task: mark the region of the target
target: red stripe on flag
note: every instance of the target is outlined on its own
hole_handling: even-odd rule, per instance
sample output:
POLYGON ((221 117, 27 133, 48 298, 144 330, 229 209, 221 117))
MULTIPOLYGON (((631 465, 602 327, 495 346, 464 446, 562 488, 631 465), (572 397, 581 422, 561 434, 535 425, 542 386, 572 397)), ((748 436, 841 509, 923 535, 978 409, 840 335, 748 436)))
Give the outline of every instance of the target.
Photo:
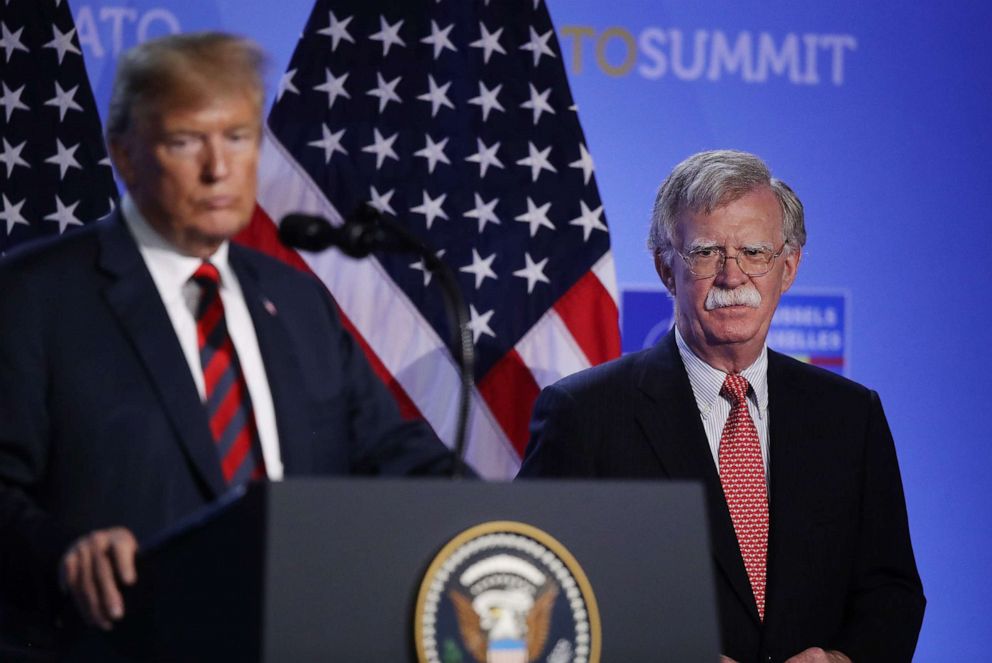
POLYGON ((249 225, 234 237, 234 241, 264 253, 308 273, 312 273, 308 266, 298 253, 282 244, 278 237, 278 231, 277 227, 262 208, 256 204, 255 210, 249 225))
POLYGON ((618 309, 613 299, 594 273, 588 272, 554 304, 554 309, 562 319, 592 365, 596 365, 620 356, 621 347, 618 329, 618 309))
MULTIPOLYGON (((299 254, 283 245, 279 240, 277 227, 262 208, 257 204, 250 225, 235 236, 234 241, 267 254, 312 275, 312 271, 299 254)), ((388 370, 349 319, 334 302, 343 325, 350 333, 361 348, 375 373, 387 386, 397 403, 403 417, 407 419, 423 419, 420 411, 401 385, 388 370)))
POLYGON ((498 361, 478 385, 478 390, 485 400, 519 455, 522 457, 529 438, 529 430, 528 426, 533 405, 540 391, 539 387, 523 360, 515 350, 511 350, 498 361))

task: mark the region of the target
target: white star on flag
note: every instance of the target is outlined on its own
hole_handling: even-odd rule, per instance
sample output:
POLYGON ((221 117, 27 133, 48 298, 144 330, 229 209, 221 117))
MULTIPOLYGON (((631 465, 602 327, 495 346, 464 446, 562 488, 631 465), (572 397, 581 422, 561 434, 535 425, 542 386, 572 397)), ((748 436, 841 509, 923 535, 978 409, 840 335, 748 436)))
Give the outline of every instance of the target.
MULTIPOLYGON (((423 284, 425 287, 429 285, 433 277, 434 272, 426 268, 422 259, 410 264, 410 268, 414 269, 423 273, 423 284)), ((445 249, 441 249, 435 254, 439 259, 443 257, 446 251, 445 249)))
POLYGON ((387 83, 383 78, 381 73, 377 72, 377 83, 376 87, 369 90, 367 95, 379 98, 379 111, 382 112, 390 101, 394 101, 398 103, 402 103, 401 97, 394 90, 401 80, 400 75, 387 83))
POLYGON ((481 35, 480 39, 470 43, 470 47, 482 48, 484 63, 488 64, 491 55, 494 51, 504 55, 507 53, 500 44, 499 39, 503 31, 502 27, 497 30, 493 33, 490 33, 484 23, 480 21, 479 25, 481 35))
POLYGON ((448 221, 449 218, 442 208, 447 194, 441 194, 437 199, 431 199, 427 191, 423 190, 422 204, 415 207, 410 208, 410 212, 425 216, 426 225, 429 230, 437 217, 448 221))
POLYGON ((500 141, 491 146, 486 146, 482 139, 477 137, 477 152, 466 158, 466 161, 478 163, 480 167, 480 177, 484 177, 489 166, 494 166, 500 168, 504 168, 503 164, 496 155, 496 153, 500 146, 500 141))
POLYGON ((335 51, 341 39, 355 44, 355 41, 347 30, 347 26, 352 20, 351 16, 339 21, 336 17, 333 11, 329 11, 329 25, 318 31, 318 34, 332 37, 332 45, 331 50, 335 51))
POLYGON ((56 25, 52 25, 53 35, 53 39, 42 46, 46 48, 52 48, 57 51, 59 64, 61 65, 63 61, 64 55, 68 52, 81 55, 81 51, 72 43, 73 36, 75 35, 76 29, 74 28, 63 34, 56 25))
POLYGON ((536 182, 542 170, 547 170, 551 172, 557 172, 554 166, 547 160, 551 150, 551 146, 539 151, 532 142, 528 142, 529 156, 515 162, 519 165, 531 167, 532 181, 536 182))
POLYGON ((607 228, 600 218, 603 211, 602 205, 591 211, 584 201, 580 201, 582 213, 579 217, 569 221, 569 225, 578 226, 583 229, 583 240, 587 242, 591 234, 594 229, 608 232, 607 228))
POLYGON ((56 80, 55 85, 55 96, 45 102, 45 106, 54 106, 59 108, 59 119, 61 123, 64 119, 65 115, 68 110, 83 111, 82 107, 73 100, 79 87, 78 84, 65 92, 56 80))
POLYGON ((447 92, 452 82, 448 82, 441 86, 437 85, 432 75, 428 74, 428 83, 429 87, 428 92, 418 96, 417 99, 430 102, 432 109, 431 116, 435 117, 441 106, 445 106, 454 109, 455 107, 448 97, 447 92))
POLYGON ((334 153, 339 152, 346 155, 348 154, 347 150, 341 146, 341 140, 346 130, 345 129, 332 133, 325 122, 322 126, 322 140, 308 142, 309 146, 317 147, 324 150, 325 164, 329 163, 334 153))
POLYGON ((494 211, 495 207, 499 202, 499 198, 495 198, 486 203, 478 193, 474 193, 474 208, 464 213, 464 217, 477 219, 478 223, 478 233, 482 233, 487 223, 492 223, 496 225, 501 225, 499 220, 494 211))
POLYGON ((450 161, 443 151, 448 143, 449 138, 447 137, 436 143, 433 140, 429 134, 425 134, 426 144, 421 150, 414 152, 414 156, 418 156, 427 159, 428 163, 428 172, 433 173, 435 167, 438 162, 444 163, 450 165, 450 161))
POLYGON ((470 320, 467 326, 473 333, 473 343, 477 343, 483 334, 496 338, 496 335, 489 325, 490 320, 494 314, 494 309, 486 312, 480 315, 474 305, 470 304, 470 320))
POLYGON ((594 170, 594 164, 590 154, 587 150, 585 144, 580 143, 580 158, 568 165, 573 168, 580 168, 583 172, 584 184, 588 184, 590 178, 594 170))
POLYGON ((21 96, 26 86, 24 84, 16 90, 10 90, 7 85, 3 82, 2 87, 3 94, 0 98, 0 105, 4 108, 6 121, 9 122, 12 113, 16 110, 30 110, 28 106, 21 101, 21 96))
POLYGON ((291 69, 283 74, 280 79, 276 95, 276 102, 280 101, 285 93, 288 92, 295 94, 299 94, 299 91, 293 82, 297 69, 291 69))
POLYGON ((5 61, 9 61, 13 52, 18 50, 20 51, 29 52, 29 50, 20 40, 20 36, 25 28, 22 27, 16 30, 16 32, 11 33, 5 22, 0 22, 0 48, 4 50, 5 61))
POLYGON ((377 127, 374 130, 374 138, 373 143, 362 148, 363 152, 376 154, 376 170, 380 169, 384 161, 387 157, 398 161, 398 156, 392 147, 398 136, 398 132, 387 138, 382 137, 377 127))
POLYGON ((384 16, 380 16, 380 31, 371 35, 368 39, 382 42, 383 52, 383 57, 387 56, 391 46, 395 45, 406 47, 405 41, 398 35, 404 21, 400 19, 395 25, 390 25, 386 20, 384 16))
POLYGON ((525 267, 513 272, 513 275, 520 278, 524 278, 528 281, 527 290, 528 294, 531 294, 536 283, 541 282, 550 284, 550 280, 544 273, 544 269, 549 259, 546 258, 536 264, 527 252, 525 253, 525 267))
POLYGON ((498 278, 491 266, 496 256, 496 252, 484 259, 480 257, 477 249, 473 248, 472 251, 473 258, 470 264, 460 268, 461 272, 473 274, 475 278, 475 288, 477 291, 486 278, 497 280, 498 278))
POLYGON ((533 124, 537 124, 543 112, 555 114, 554 110, 548 102, 548 97, 553 89, 549 87, 539 94, 533 84, 529 84, 530 99, 520 105, 523 108, 531 109, 533 112, 533 124))
POLYGON ((324 92, 328 95, 328 109, 332 108, 336 100, 339 96, 348 99, 352 98, 343 86, 349 75, 347 72, 339 77, 334 76, 330 69, 325 68, 325 82, 319 85, 313 87, 314 90, 324 92))
POLYGON ((538 35, 534 28, 530 26, 529 30, 530 34, 529 42, 520 47, 521 50, 528 50, 532 52, 533 56, 533 63, 535 67, 539 64, 540 59, 544 54, 553 58, 557 56, 549 46, 548 42, 553 34, 553 30, 549 30, 542 35, 538 35))
POLYGON ((56 207, 56 211, 44 217, 46 220, 59 222, 59 233, 63 234, 69 225, 82 225, 82 223, 74 214, 75 209, 79 204, 78 200, 70 206, 65 206, 62 202, 58 195, 55 196, 56 207))
POLYGON ((502 88, 502 84, 499 84, 490 91, 480 79, 479 84, 479 95, 468 100, 469 104, 481 106, 483 121, 487 121, 489 112, 494 109, 505 112, 505 109, 498 100, 498 95, 502 88))
POLYGON ((30 165, 20 156, 25 146, 27 141, 24 141, 19 145, 15 147, 10 145, 4 137, 2 141, 4 149, 0 154, 0 160, 6 168, 7 177, 9 178, 13 170, 17 166, 22 166, 30 169, 30 165))
POLYGON ((458 51, 448 36, 454 26, 453 22, 444 29, 442 31, 435 21, 431 19, 431 35, 420 40, 423 43, 433 45, 433 57, 436 61, 445 48, 449 49, 454 52, 458 51))
POLYGON ((10 202, 4 193, 2 196, 3 209, 0 213, 0 220, 6 222, 7 235, 10 235, 15 225, 20 224, 29 225, 27 220, 22 216, 21 211, 26 199, 22 200, 18 203, 14 204, 10 202))
POLYGON ((530 227, 530 237, 535 236, 540 227, 546 227, 554 231, 555 227, 547 217, 547 213, 551 206, 550 202, 544 204, 539 207, 535 205, 531 197, 527 196, 527 212, 516 217, 515 220, 521 222, 528 223, 530 227))
POLYGON ((74 153, 80 147, 78 143, 69 148, 65 147, 60 139, 57 139, 57 151, 55 155, 45 159, 45 163, 49 163, 58 165, 60 170, 60 180, 63 179, 68 169, 73 167, 81 169, 81 166, 75 158, 74 153))
POLYGON ((390 206, 390 201, 395 192, 395 189, 391 189, 382 194, 379 193, 374 185, 370 187, 370 194, 371 198, 368 202, 368 204, 382 214, 388 213, 395 216, 395 210, 390 206))

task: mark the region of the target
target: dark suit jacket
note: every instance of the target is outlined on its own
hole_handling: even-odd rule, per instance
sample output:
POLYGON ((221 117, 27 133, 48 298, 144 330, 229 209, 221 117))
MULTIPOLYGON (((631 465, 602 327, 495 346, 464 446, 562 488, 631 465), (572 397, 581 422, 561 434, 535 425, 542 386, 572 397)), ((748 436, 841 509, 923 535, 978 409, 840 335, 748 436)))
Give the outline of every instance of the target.
MULTIPOLYGON (((118 525, 129 527, 141 541, 226 491, 206 417, 186 361, 158 292, 129 232, 117 214, 52 244, 30 249, 0 262, 0 598, 18 604, 17 615, 30 608, 49 618, 58 597, 55 588, 57 562, 73 539, 90 530, 118 525)), ((253 320, 274 404, 285 476, 317 475, 437 473, 451 464, 447 450, 422 423, 403 422, 392 399, 340 322, 324 287, 313 278, 248 249, 231 244, 229 256, 253 320)))
POLYGON ((841 650, 856 663, 911 660, 926 605, 910 542, 905 504, 893 441, 876 393, 841 377, 769 350, 768 367, 770 446, 770 522, 765 621, 759 619, 714 461, 672 332, 655 347, 573 375, 544 390, 535 406, 531 438, 519 476, 702 479, 707 495, 723 653, 743 663, 781 661, 811 646, 841 650))

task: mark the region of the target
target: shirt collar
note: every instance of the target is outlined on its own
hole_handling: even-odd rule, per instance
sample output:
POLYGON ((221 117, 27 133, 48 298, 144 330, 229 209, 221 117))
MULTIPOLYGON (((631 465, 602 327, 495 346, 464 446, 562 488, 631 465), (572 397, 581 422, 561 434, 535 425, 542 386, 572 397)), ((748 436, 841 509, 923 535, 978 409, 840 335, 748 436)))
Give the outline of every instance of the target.
MULTIPOLYGON (((183 289, 203 260, 183 254, 172 244, 157 232, 140 212, 129 194, 125 194, 121 204, 121 212, 127 226, 134 237, 147 266, 164 300, 168 303, 175 298, 183 297, 183 289)), ((229 243, 225 240, 208 260, 218 269, 221 276, 221 289, 231 285, 233 278, 228 261, 229 243)))
MULTIPOLYGON (((721 398, 720 391, 727 375, 728 374, 707 364, 696 355, 687 344, 676 326, 675 328, 676 342, 682 361, 685 366, 699 411, 703 418, 708 417, 717 399, 721 398)), ((756 361, 740 372, 747 380, 751 387, 748 396, 758 407, 759 417, 764 418, 767 410, 768 402, 767 363, 767 345, 764 343, 756 361)))

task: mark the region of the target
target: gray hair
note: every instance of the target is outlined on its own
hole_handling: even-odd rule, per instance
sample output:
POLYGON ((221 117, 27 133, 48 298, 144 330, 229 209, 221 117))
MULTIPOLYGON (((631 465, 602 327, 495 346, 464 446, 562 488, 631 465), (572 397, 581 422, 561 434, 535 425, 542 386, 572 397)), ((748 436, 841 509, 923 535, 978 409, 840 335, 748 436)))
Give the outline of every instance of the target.
POLYGON ((728 150, 714 150, 695 154, 678 164, 659 189, 654 204, 647 245, 654 255, 659 253, 669 267, 675 255, 674 238, 678 219, 685 211, 709 213, 714 209, 730 203, 759 188, 769 187, 779 200, 783 213, 782 231, 785 242, 793 251, 801 248, 806 242, 803 205, 791 188, 784 182, 771 176, 769 169, 760 158, 750 153, 728 150))
POLYGON ((183 108, 197 107, 219 96, 247 95, 257 104, 260 120, 265 93, 264 82, 265 54, 257 44, 245 38, 218 32, 200 32, 167 36, 142 43, 123 54, 119 60, 109 107, 106 128, 108 139, 120 137, 132 126, 136 119, 165 105, 183 108))

